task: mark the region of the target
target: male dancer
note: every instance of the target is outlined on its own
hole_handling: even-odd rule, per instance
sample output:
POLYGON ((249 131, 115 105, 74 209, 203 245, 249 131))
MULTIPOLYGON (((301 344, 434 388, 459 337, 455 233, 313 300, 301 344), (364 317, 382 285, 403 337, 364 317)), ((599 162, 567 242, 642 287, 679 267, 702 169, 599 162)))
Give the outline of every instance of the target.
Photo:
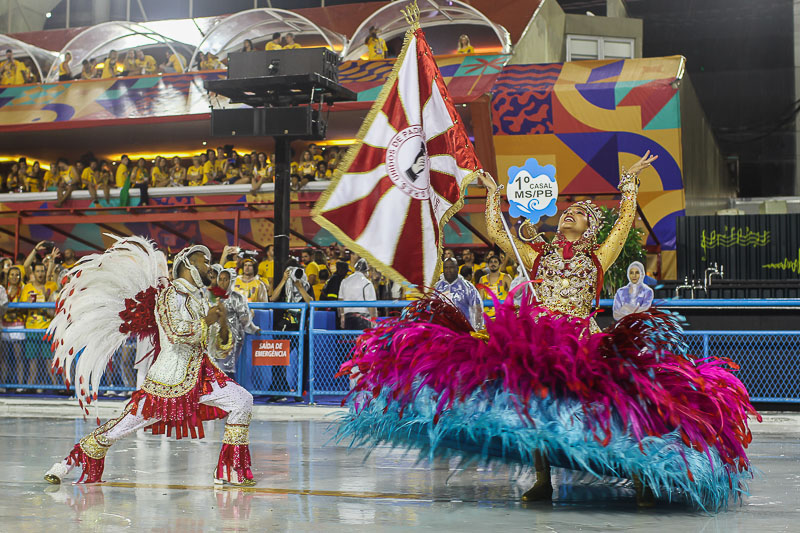
MULTIPOLYGON (((176 431, 176 437, 203 437, 202 421, 227 417, 222 448, 213 482, 247 486, 255 485, 251 471, 248 441, 253 396, 225 375, 213 360, 227 357, 233 341, 223 305, 210 308, 202 289, 209 283, 208 273, 211 254, 205 246, 196 245, 181 251, 174 259, 171 281, 153 281, 158 275, 143 279, 143 284, 152 283, 151 288, 125 300, 126 310, 135 309, 134 313, 119 312, 123 323, 118 330, 139 333, 149 325, 133 324, 137 320, 147 321, 148 311, 142 302, 154 302, 153 325, 153 343, 157 351, 142 388, 134 393, 120 416, 102 425, 81 440, 64 460, 54 465, 44 476, 49 483, 59 484, 78 463, 84 468, 79 482, 100 482, 106 453, 112 444, 142 428, 151 429, 154 434, 176 431)), ((83 348, 82 358, 100 360, 93 368, 105 368, 98 350, 92 350, 92 341, 77 340, 71 332, 86 327, 68 316, 85 298, 94 296, 90 290, 82 291, 81 285, 91 286, 93 279, 115 267, 126 264, 132 269, 166 273, 166 264, 163 254, 154 250, 147 240, 135 238, 121 240, 104 254, 96 254, 75 266, 75 275, 65 289, 66 297, 57 304, 58 314, 50 331, 54 339, 55 354, 54 367, 70 368, 74 347, 83 348), (69 357, 63 354, 64 343, 77 342, 69 351, 69 357)), ((79 360, 76 366, 77 382, 81 388, 80 396, 90 402, 92 397, 86 395, 84 376, 96 386, 100 379, 81 369, 88 362, 79 360)), ((103 347, 104 338, 94 339, 95 347, 103 347)), ((130 272, 130 277, 135 278, 138 273, 130 272)))

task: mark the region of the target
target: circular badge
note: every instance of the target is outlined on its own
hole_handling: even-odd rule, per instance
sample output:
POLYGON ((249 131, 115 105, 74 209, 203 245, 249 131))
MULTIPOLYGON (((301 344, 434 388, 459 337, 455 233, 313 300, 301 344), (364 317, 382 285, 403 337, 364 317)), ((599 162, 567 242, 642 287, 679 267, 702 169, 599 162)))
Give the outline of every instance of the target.
POLYGON ((427 150, 423 135, 423 131, 421 125, 413 125, 399 132, 391 139, 386 151, 386 165, 387 173, 392 182, 406 194, 411 197, 418 200, 424 200, 430 197, 429 185, 430 179, 428 164, 427 150))
POLYGON ((557 212, 556 202, 558 195, 558 184, 555 177, 555 167, 551 165, 542 166, 533 158, 529 158, 522 167, 511 166, 508 171, 509 180, 507 191, 507 196, 510 206, 509 214, 513 217, 525 217, 535 224, 543 217, 553 215, 557 212))

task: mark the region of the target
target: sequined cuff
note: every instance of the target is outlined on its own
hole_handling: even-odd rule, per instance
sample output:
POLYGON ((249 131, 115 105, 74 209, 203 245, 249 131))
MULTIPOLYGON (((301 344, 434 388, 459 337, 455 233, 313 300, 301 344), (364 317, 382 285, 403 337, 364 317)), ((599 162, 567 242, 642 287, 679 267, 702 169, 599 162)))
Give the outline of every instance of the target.
POLYGON ((84 453, 91 458, 96 459, 104 459, 110 444, 104 445, 100 443, 94 434, 89 434, 80 441, 80 446, 84 453))
POLYGON ((624 193, 636 193, 638 188, 638 179, 636 174, 625 171, 621 175, 618 189, 624 193))
POLYGON ((221 340, 221 335, 218 333, 216 337, 216 341, 218 349, 223 352, 227 352, 232 348, 234 340, 233 332, 229 328, 228 335, 228 340, 224 344, 221 340))
POLYGON ((226 424, 223 437, 222 444, 241 445, 249 445, 249 425, 230 424, 226 424))

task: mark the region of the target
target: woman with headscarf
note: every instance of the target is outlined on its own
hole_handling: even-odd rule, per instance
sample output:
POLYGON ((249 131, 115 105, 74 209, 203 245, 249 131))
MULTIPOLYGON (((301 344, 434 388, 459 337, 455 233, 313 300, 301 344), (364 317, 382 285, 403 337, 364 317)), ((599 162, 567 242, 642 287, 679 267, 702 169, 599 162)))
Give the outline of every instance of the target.
POLYGON ((644 284, 645 272, 644 266, 640 262, 636 261, 630 264, 627 271, 628 284, 618 289, 615 295, 613 305, 613 315, 614 319, 619 321, 625 316, 646 311, 651 307, 653 300, 654 294, 651 288, 644 284))
POLYGON ((260 330, 252 321, 251 313, 244 295, 232 290, 236 277, 236 271, 232 268, 224 269, 215 264, 209 270, 213 269, 217 272, 216 281, 209 289, 209 299, 213 298, 212 302, 218 299, 223 302, 226 310, 229 329, 233 338, 233 346, 227 358, 216 361, 219 368, 232 377, 236 374, 236 361, 242 349, 245 334, 258 334, 260 330))

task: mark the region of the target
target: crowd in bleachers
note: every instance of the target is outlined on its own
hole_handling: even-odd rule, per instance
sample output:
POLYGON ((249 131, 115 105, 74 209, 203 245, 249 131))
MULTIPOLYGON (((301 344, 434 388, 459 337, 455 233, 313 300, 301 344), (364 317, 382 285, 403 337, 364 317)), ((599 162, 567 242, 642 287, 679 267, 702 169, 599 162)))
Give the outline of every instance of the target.
MULTIPOLYGON (((58 81, 80 80, 176 73, 182 73, 188 71, 210 71, 224 69, 227 63, 227 58, 220 59, 218 55, 211 52, 198 51, 194 57, 194 63, 190 66, 184 50, 160 47, 131 49, 122 54, 116 50, 111 50, 107 56, 82 60, 79 74, 72 73, 77 66, 72 64, 73 56, 68 50, 59 64, 58 81)), ((31 60, 26 57, 15 57, 12 49, 6 49, 4 61, 0 61, 0 86, 10 86, 41 82, 31 60)), ((386 42, 378 34, 377 27, 371 27, 364 43, 367 49, 367 59, 372 60, 385 59, 389 57, 386 42)), ((274 50, 302 48, 301 44, 295 41, 295 35, 290 32, 283 34, 276 31, 264 46, 264 50, 274 50)), ((471 54, 475 52, 466 34, 459 36, 456 53, 463 54, 471 54)), ((247 52, 258 50, 251 39, 245 39, 240 51, 247 52)))
MULTIPOLYGON (((88 190, 93 200, 98 201, 98 194, 108 203, 111 189, 137 187, 145 194, 148 187, 199 186, 214 184, 250 184, 253 194, 264 184, 274 182, 274 155, 263 152, 238 153, 231 145, 198 153, 190 159, 173 156, 157 156, 150 161, 140 157, 134 161, 125 154, 116 161, 99 160, 89 153, 73 161, 62 157, 46 166, 38 161, 29 162, 25 157, 0 166, 0 191, 10 193, 57 191, 57 206, 63 205, 75 190, 88 190)), ((298 190, 311 181, 329 181, 347 147, 331 146, 322 147, 312 143, 291 162, 290 171, 293 189, 298 190)))

